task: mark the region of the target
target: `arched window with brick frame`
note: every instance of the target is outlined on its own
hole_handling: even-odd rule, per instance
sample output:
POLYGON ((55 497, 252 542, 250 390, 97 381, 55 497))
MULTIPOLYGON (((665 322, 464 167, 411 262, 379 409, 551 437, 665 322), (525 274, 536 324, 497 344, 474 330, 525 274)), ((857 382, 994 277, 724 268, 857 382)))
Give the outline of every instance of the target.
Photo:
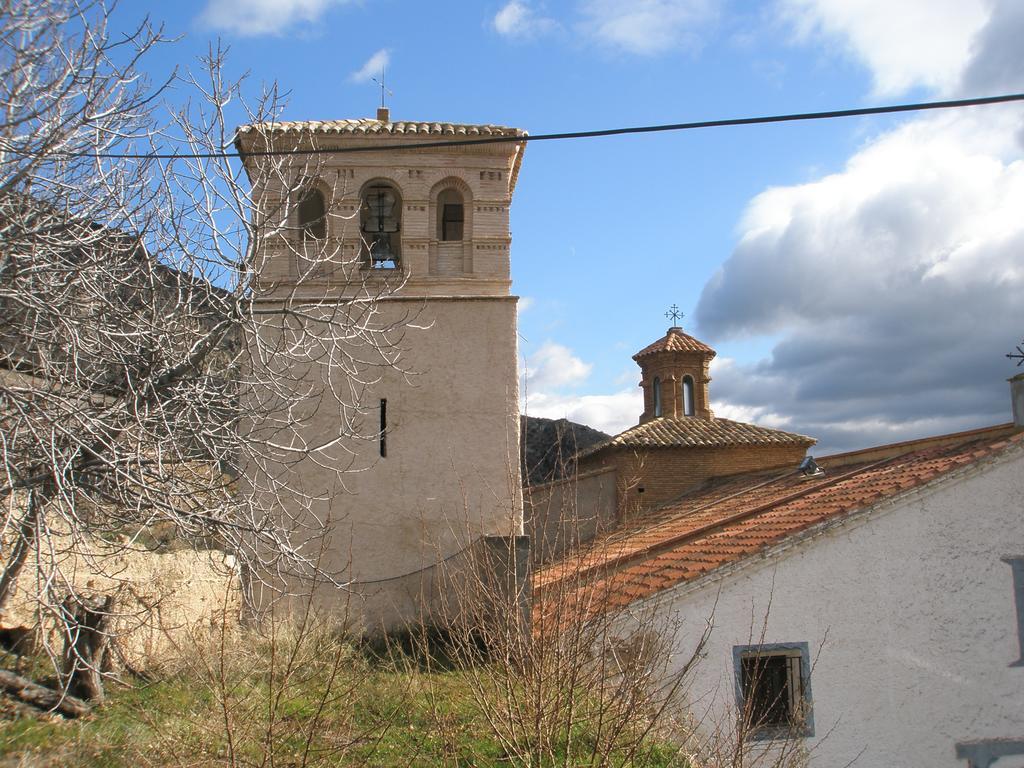
POLYGON ((315 186, 308 186, 300 194, 297 207, 297 222, 300 240, 307 240, 324 239, 327 235, 327 204, 326 197, 323 192, 315 186))
POLYGON ((400 267, 401 253, 402 196, 396 185, 390 181, 379 180, 368 183, 361 192, 360 227, 367 262, 370 267, 380 269, 396 269, 400 267))

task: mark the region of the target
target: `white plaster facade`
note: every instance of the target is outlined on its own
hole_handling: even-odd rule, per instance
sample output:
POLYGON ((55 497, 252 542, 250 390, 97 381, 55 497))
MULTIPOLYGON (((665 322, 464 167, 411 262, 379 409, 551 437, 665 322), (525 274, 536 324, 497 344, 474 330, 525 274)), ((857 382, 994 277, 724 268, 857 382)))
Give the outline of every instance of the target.
MULTIPOLYGON (((810 675, 814 734, 803 740, 812 767, 852 766, 860 768, 1014 768, 1024 763, 1024 755, 997 757, 985 745, 994 741, 1024 747, 1024 667, 1019 664, 1022 655, 1020 585, 1015 585, 1010 565, 1002 558, 1024 558, 1024 452, 1018 447, 998 457, 961 470, 920 489, 805 533, 759 557, 714 571, 700 580, 665 591, 633 607, 682 618, 685 631, 672 662, 677 667, 689 658, 707 618, 713 617, 713 631, 687 687, 687 703, 708 737, 713 726, 731 734, 737 713, 733 648, 753 644, 808 643, 813 668, 810 675), (982 756, 968 764, 970 753, 982 756)), ((771 740, 751 744, 753 752, 778 748, 771 740)))

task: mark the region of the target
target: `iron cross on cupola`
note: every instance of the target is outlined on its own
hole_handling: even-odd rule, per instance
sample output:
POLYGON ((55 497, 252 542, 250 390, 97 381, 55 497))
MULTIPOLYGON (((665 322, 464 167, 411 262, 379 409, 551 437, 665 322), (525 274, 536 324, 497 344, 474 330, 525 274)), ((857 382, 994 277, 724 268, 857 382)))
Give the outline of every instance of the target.
POLYGON ((1016 359, 1018 368, 1019 367, 1024 364, 1024 340, 1016 346, 1016 351, 1007 354, 1006 357, 1012 359, 1016 359))
POLYGON ((671 319, 674 327, 678 327, 679 321, 684 317, 684 313, 680 311, 677 305, 673 304, 665 314, 666 317, 671 319))

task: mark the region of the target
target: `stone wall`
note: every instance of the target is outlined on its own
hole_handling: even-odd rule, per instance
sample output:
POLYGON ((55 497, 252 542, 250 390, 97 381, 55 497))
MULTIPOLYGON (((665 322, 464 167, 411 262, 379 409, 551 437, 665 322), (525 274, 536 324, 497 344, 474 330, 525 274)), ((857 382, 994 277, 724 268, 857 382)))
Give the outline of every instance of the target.
MULTIPOLYGON (((217 629, 224 623, 235 626, 240 618, 241 604, 237 567, 233 558, 221 551, 183 549, 167 552, 132 550, 113 551, 101 542, 78 543, 78 551, 87 553, 76 556, 55 537, 57 551, 62 549, 67 553, 59 555, 60 576, 57 591, 63 594, 115 595, 113 631, 114 665, 126 664, 136 669, 143 669, 173 654, 188 635, 217 629)), ((38 568, 35 556, 31 554, 25 564, 16 592, 5 610, 0 613, 0 627, 31 627, 36 629, 35 644, 45 643, 59 652, 63 645, 52 619, 44 614, 41 624, 35 593, 38 568)), ((43 573, 52 567, 44 562, 43 573)))
POLYGON ((563 480, 527 488, 524 492, 524 531, 530 538, 533 563, 549 562, 568 551, 595 538, 600 533, 611 529, 617 524, 617 476, 615 467, 608 467, 563 480))

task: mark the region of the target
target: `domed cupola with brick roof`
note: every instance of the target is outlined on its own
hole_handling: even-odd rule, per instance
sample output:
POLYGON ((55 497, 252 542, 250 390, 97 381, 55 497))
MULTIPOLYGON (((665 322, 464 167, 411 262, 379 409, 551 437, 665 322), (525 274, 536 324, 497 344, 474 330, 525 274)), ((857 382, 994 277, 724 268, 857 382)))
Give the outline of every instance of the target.
MULTIPOLYGON (((662 337, 632 356, 641 369, 645 405, 638 424, 577 454, 576 466, 579 477, 615 470, 618 487, 617 508, 620 519, 636 511, 656 507, 710 479, 750 471, 797 466, 815 439, 799 434, 713 416, 709 399, 709 365, 717 352, 674 324, 662 337)), ((677 322, 680 316, 675 306, 667 315, 677 322)))
POLYGON ((663 337, 638 352, 633 358, 640 366, 642 374, 641 386, 644 393, 644 411, 639 419, 642 424, 659 417, 676 418, 690 417, 704 419, 712 419, 708 390, 710 361, 716 356, 715 350, 684 332, 680 326, 671 326, 663 337))

